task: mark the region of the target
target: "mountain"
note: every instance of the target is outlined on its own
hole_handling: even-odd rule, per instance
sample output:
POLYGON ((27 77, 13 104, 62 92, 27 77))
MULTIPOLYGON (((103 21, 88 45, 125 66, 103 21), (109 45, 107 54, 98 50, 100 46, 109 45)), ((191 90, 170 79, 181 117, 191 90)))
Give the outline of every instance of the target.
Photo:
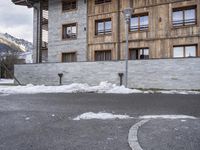
POLYGON ((19 58, 21 59, 25 59, 26 63, 32 63, 32 59, 33 45, 32 43, 27 41, 23 39, 20 39, 16 38, 13 36, 7 33, 4 34, 0 33, 0 54, 3 55, 7 53, 11 53, 16 52, 19 54, 19 58))
POLYGON ((33 44, 30 42, 23 39, 19 39, 14 37, 11 35, 7 33, 5 33, 4 36, 8 39, 9 39, 17 44, 22 47, 24 47, 25 51, 28 52, 33 50, 33 44))

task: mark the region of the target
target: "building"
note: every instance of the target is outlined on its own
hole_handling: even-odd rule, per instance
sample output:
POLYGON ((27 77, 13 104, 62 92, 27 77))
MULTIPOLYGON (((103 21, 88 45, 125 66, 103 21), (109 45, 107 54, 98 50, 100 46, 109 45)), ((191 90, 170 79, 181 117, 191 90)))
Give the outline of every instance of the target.
POLYGON ((200 4, 200 0, 159 0, 155 1, 149 0, 80 0, 31 0, 27 1, 23 0, 12 0, 16 4, 26 5, 30 7, 34 7, 34 36, 35 54, 35 62, 46 62, 87 61, 110 60, 124 60, 125 34, 124 18, 122 12, 127 7, 132 7, 134 10, 130 23, 129 34, 129 59, 171 58, 182 57, 196 57, 200 56, 200 29, 200 4), (38 31, 37 27, 38 23, 40 23, 38 31))
MULTIPOLYGON (((96 64, 103 61, 113 63, 114 60, 117 63, 122 62, 125 58, 125 24, 122 11, 129 6, 134 10, 132 14, 129 26, 129 60, 139 60, 132 62, 138 66, 138 63, 143 65, 145 71, 149 69, 151 73, 152 68, 145 67, 145 61, 141 63, 141 60, 146 59, 153 60, 147 62, 150 64, 155 61, 160 67, 153 71, 156 72, 163 69, 163 65, 158 63, 161 61, 167 64, 171 61, 176 64, 180 59, 185 62, 181 66, 181 67, 188 63, 195 64, 189 61, 199 62, 200 50, 200 0, 11 0, 18 5, 23 5, 34 8, 34 63, 42 63, 46 62, 51 63, 60 63, 61 66, 63 62, 95 62, 96 64)), ((193 71, 197 78, 194 82, 200 81, 200 78, 197 77, 199 73, 198 69, 193 71), (198 74, 195 73, 196 70, 198 74)), ((187 71, 183 69, 178 76, 182 75, 187 71)), ((147 88, 143 84, 135 87, 147 88)), ((163 77, 164 75, 158 74, 157 77, 163 77)), ((175 79, 179 77, 171 77, 170 80, 175 79)), ((169 88, 173 88, 173 84, 170 84, 169 88)), ((161 86, 153 86, 153 88, 158 88, 161 86)), ((199 85, 193 89, 200 88, 199 85)), ((186 86, 186 81, 182 83, 186 86)), ((173 73, 173 66, 170 66, 172 70, 173 73)), ((196 67, 200 67, 195 63, 196 67)), ((104 69, 110 65, 106 65, 104 69)), ((59 68, 64 68, 62 67, 56 66, 59 68)))

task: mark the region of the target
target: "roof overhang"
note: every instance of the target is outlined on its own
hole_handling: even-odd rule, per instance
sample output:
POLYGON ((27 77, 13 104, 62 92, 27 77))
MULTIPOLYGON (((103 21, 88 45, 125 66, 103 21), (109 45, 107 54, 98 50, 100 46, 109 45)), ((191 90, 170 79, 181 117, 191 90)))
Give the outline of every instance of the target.
POLYGON ((28 7, 32 7, 33 4, 40 1, 41 0, 12 0, 13 3, 17 5, 27 6, 28 7))

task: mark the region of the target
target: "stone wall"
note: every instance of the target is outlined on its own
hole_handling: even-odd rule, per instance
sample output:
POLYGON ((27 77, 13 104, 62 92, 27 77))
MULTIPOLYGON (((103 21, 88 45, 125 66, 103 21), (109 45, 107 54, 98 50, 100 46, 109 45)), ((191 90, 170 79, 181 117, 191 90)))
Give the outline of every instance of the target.
POLYGON ((87 31, 84 30, 87 28, 87 4, 82 0, 78 0, 77 9, 72 11, 62 12, 62 0, 49 0, 49 24, 48 51, 48 62, 61 62, 61 56, 63 52, 76 52, 77 56, 77 61, 86 61, 87 55, 86 46, 87 48, 87 31), (78 36, 76 40, 62 40, 62 25, 65 24, 69 24, 72 23, 77 23, 78 27, 77 28, 78 32, 78 36))
MULTIPOLYGON (((63 73, 63 84, 78 83, 87 83, 91 85, 98 85, 102 81, 107 81, 119 85, 120 81, 118 74, 124 72, 125 67, 125 63, 122 61, 114 61, 110 62, 87 62, 65 63, 57 63, 37 64, 15 65, 15 75, 18 80, 23 84, 28 84, 30 83, 38 85, 44 84, 47 85, 59 85, 59 80, 58 73, 63 73)), ((167 59, 151 60, 129 61, 129 88, 143 88, 147 89, 151 88, 162 89, 200 89, 200 58, 189 58, 185 59, 167 59)))

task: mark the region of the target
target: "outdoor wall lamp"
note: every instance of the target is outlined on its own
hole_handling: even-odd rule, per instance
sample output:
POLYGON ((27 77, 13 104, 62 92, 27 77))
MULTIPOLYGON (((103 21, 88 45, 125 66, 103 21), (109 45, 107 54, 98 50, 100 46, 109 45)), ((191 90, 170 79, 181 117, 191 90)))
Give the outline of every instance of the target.
POLYGON ((120 86, 122 86, 123 82, 123 77, 124 73, 118 73, 118 74, 120 78, 120 86))
POLYGON ((62 85, 62 81, 63 73, 58 73, 59 79, 59 84, 62 85))

